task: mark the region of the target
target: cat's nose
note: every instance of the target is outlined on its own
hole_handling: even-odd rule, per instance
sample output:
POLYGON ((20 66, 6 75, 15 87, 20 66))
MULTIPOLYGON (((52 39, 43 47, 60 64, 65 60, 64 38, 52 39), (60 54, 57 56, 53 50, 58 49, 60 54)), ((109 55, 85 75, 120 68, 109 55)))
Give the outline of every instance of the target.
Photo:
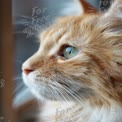
POLYGON ((27 75, 33 71, 34 70, 28 69, 23 69, 23 72, 27 75))
POLYGON ((33 71, 35 71, 33 69, 28 66, 23 65, 22 67, 22 71, 27 75, 33 71))

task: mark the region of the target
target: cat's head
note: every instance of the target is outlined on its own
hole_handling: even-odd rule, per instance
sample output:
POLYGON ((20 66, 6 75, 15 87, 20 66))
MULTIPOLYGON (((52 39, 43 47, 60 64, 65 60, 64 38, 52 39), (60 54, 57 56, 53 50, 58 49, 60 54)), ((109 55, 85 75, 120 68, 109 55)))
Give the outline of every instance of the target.
POLYGON ((81 16, 76 16, 63 18, 59 19, 56 23, 46 30, 40 35, 40 47, 38 51, 23 64, 23 75, 24 81, 31 90, 40 98, 44 97, 48 99, 55 100, 67 100, 82 101, 88 98, 92 100, 102 99, 108 101, 114 100, 117 101, 122 100, 121 91, 120 89, 122 84, 122 71, 121 73, 122 67, 122 1, 120 0, 112 5, 109 11, 103 14, 85 14, 81 16))

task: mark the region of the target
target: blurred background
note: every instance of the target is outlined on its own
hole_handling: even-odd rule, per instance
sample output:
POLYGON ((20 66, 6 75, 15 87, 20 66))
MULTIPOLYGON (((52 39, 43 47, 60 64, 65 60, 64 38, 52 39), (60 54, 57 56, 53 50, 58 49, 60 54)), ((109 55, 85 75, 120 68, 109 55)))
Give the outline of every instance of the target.
MULTIPOLYGON (((82 11, 81 7, 78 3, 78 0, 5 0, 0 0, 0 58, 1 56, 0 63, 0 122, 35 122, 39 113, 40 112, 39 107, 42 103, 38 103, 27 87, 24 84, 22 80, 21 69, 22 63, 28 58, 36 52, 39 46, 38 35, 40 33, 46 28, 48 27, 59 17, 71 15, 78 15, 82 13, 82 11)), ((91 5, 90 9, 85 2, 84 6, 86 8, 84 9, 87 13, 88 11, 86 10, 90 10, 93 13, 92 8, 100 9, 99 8, 102 4, 103 3, 99 4, 101 0, 79 0, 80 1, 87 1, 91 5)), ((103 5, 102 8, 103 10, 103 5)))

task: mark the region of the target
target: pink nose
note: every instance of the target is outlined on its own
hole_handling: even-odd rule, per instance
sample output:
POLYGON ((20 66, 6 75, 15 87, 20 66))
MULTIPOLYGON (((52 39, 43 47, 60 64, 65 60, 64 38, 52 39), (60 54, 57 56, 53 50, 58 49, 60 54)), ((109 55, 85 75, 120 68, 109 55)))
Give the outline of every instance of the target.
POLYGON ((28 69, 23 69, 23 72, 27 75, 33 71, 34 70, 28 69))
POLYGON ((35 71, 29 67, 23 65, 22 67, 22 71, 27 75, 33 71, 35 71))

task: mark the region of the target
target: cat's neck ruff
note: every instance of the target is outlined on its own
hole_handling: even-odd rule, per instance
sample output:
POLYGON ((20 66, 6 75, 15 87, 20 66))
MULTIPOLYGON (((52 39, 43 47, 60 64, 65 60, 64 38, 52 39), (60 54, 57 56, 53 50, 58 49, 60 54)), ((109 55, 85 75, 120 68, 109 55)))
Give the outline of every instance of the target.
POLYGON ((122 107, 118 105, 115 104, 111 106, 109 108, 105 108, 107 107, 103 105, 102 107, 96 107, 90 106, 87 102, 85 106, 82 106, 81 104, 70 102, 55 102, 47 101, 45 106, 43 108, 43 113, 41 113, 41 117, 45 119, 43 120, 46 122, 122 122, 122 107))

